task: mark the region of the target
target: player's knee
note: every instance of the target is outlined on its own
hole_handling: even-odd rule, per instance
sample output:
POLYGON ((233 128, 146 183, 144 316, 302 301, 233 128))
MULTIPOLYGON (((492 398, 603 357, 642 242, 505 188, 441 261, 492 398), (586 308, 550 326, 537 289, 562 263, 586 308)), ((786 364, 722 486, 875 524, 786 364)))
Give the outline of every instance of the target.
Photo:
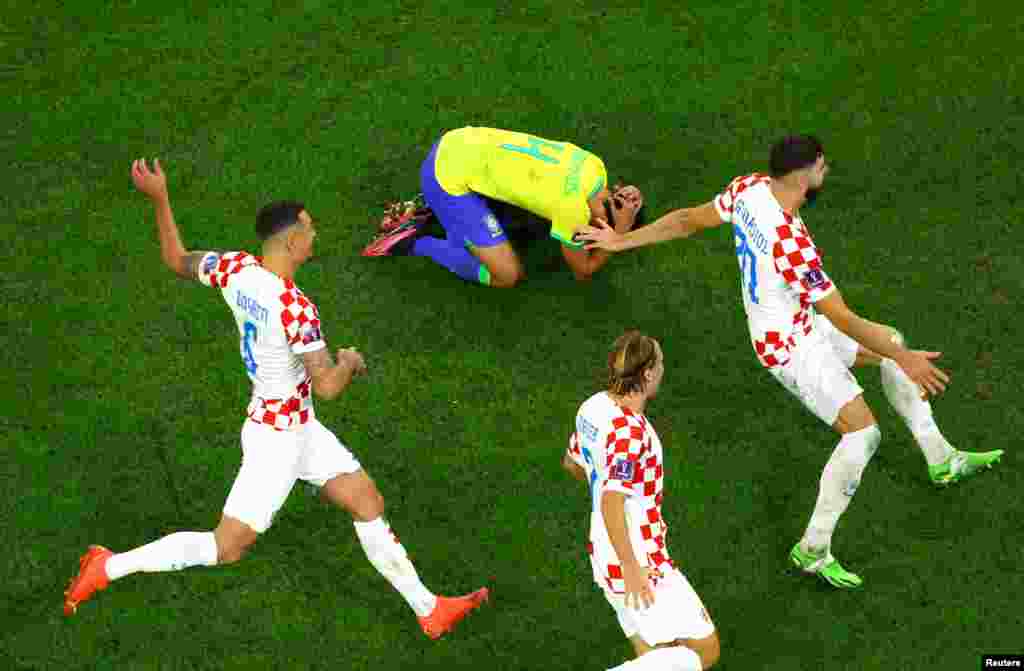
POLYGON ((711 669, 719 660, 721 652, 719 639, 716 631, 710 639, 705 647, 697 652, 701 659, 703 670, 711 669))
POLYGON ((244 556, 251 545, 251 543, 242 542, 234 539, 226 542, 222 545, 218 543, 218 564, 231 564, 240 561, 244 556))
POLYGON ((497 288, 512 288, 524 278, 524 274, 519 268, 512 268, 510 269, 502 269, 496 272, 492 270, 491 273, 490 286, 497 288))
POLYGON ((683 645, 689 648, 698 655, 701 661, 702 669, 706 670, 711 668, 719 661, 721 650, 717 630, 708 637, 703 639, 689 639, 677 641, 677 645, 683 645))
POLYGON ((360 496, 354 503, 351 513, 353 517, 356 521, 365 522, 371 521, 382 516, 384 512, 384 499, 381 493, 375 487, 360 496))
POLYGON ((214 537, 217 548, 217 564, 230 564, 239 561, 245 554, 249 547, 253 545, 258 537, 257 532, 246 524, 234 519, 226 517, 214 531, 214 537))

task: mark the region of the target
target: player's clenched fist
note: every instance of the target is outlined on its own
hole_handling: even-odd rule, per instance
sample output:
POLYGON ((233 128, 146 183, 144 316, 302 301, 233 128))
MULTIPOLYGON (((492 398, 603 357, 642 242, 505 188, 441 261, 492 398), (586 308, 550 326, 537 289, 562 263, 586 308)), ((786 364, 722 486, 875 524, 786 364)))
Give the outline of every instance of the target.
POLYGON ((143 157, 132 162, 132 179, 136 189, 155 201, 164 200, 168 198, 166 178, 158 159, 154 159, 152 171, 143 157))
POLYGON ((351 368, 354 375, 364 375, 367 371, 366 365, 362 355, 354 348, 342 348, 337 351, 337 361, 343 362, 351 368))

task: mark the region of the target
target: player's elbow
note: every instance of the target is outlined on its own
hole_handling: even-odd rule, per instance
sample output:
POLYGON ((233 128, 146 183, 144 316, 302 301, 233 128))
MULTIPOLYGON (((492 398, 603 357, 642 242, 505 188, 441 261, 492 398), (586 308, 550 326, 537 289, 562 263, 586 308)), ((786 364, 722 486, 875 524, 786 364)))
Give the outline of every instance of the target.
POLYGON ((187 262, 186 255, 181 255, 165 253, 162 257, 163 262, 166 267, 179 277, 188 278, 190 275, 187 266, 187 262))
POLYGON ((593 276, 596 271, 585 270, 581 270, 573 269, 573 274, 576 281, 581 282, 587 282, 591 280, 593 276))
POLYGON ((567 455, 564 455, 561 463, 563 470, 567 472, 572 478, 579 480, 584 479, 585 477, 580 466, 577 464, 567 455))

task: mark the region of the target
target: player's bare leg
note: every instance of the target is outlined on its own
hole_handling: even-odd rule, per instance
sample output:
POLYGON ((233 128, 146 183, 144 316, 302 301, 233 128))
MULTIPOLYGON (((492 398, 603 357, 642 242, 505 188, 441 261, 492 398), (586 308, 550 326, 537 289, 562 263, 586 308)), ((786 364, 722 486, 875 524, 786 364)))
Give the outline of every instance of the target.
POLYGON ((472 248, 471 252, 483 263, 490 275, 489 286, 501 288, 509 288, 525 278, 525 271, 517 253, 509 242, 503 242, 493 246, 472 248))
MULTIPOLYGON (((1003 450, 976 453, 956 450, 942 434, 934 419, 931 404, 921 396, 921 391, 906 375, 896 363, 862 346, 858 349, 856 365, 872 365, 880 367, 883 391, 892 408, 899 414, 914 437, 926 460, 930 478, 935 485, 943 486, 957 482, 993 465, 1002 457, 1003 450)), ((906 345, 902 334, 890 328, 892 340, 901 345, 906 345)))
POLYGON ((859 484, 863 472, 882 439, 873 414, 861 395, 843 406, 833 427, 843 435, 822 472, 817 502, 804 536, 791 550, 790 557, 794 564, 805 572, 816 574, 833 586, 846 589, 858 588, 862 583, 861 577, 845 570, 831 554, 831 539, 840 518, 848 506, 859 484))
POLYGON ((369 561, 386 580, 399 592, 416 614, 424 633, 435 639, 449 631, 471 611, 488 599, 488 590, 483 588, 462 597, 447 597, 434 594, 424 586, 405 549, 384 518, 384 500, 375 484, 365 470, 360 469, 354 473, 339 475, 326 482, 322 489, 323 498, 352 514, 357 535, 369 561))
POLYGON ((638 657, 613 668, 608 671, 660 671, 668 669, 683 671, 702 671, 711 668, 718 661, 720 654, 720 647, 717 631, 702 639, 681 639, 668 643, 652 646, 646 643, 641 636, 635 635, 629 638, 638 657))

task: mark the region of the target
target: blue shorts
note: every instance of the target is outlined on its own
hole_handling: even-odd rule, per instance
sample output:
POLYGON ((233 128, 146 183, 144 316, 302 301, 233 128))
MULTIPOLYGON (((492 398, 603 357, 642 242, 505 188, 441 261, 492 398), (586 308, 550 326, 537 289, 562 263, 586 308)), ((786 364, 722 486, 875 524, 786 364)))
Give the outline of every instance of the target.
POLYGON ((472 192, 459 196, 452 195, 445 190, 436 179, 435 167, 438 144, 436 142, 421 166, 421 189, 426 202, 437 217, 445 230, 448 240, 469 247, 490 247, 507 241, 507 237, 498 219, 483 196, 472 192))

